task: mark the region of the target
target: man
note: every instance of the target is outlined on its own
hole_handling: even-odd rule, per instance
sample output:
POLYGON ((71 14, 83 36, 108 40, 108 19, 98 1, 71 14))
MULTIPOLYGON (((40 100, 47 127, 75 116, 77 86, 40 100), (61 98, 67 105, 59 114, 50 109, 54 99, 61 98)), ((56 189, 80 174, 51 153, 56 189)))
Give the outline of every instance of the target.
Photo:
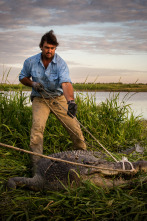
MULTIPOLYGON (((71 80, 69 76, 69 71, 66 63, 55 51, 58 45, 57 39, 52 30, 42 36, 40 44, 40 48, 42 52, 25 60, 22 71, 19 76, 19 79, 22 84, 32 87, 32 91, 31 96, 33 117, 31 133, 30 142, 30 147, 32 151, 42 154, 43 152, 43 133, 45 128, 46 122, 50 113, 52 111, 66 129, 70 136, 73 143, 74 148, 79 149, 86 149, 86 146, 84 142, 84 138, 82 132, 78 123, 75 118, 77 109, 77 106, 74 101, 74 94, 72 85, 71 80), (68 108, 68 112, 66 111, 68 108)), ((33 164, 34 166, 39 158, 37 156, 33 156, 33 164)))

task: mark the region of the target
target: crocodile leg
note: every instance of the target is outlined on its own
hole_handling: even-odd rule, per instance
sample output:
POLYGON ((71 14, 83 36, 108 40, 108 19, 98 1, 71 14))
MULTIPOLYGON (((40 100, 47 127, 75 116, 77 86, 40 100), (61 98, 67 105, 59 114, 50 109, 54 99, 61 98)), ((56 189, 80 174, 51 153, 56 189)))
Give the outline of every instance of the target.
POLYGON ((36 191, 43 189, 43 186, 42 177, 38 176, 40 175, 36 175, 32 178, 20 177, 14 177, 9 179, 7 185, 8 189, 16 189, 17 186, 25 186, 25 187, 30 189, 36 191))

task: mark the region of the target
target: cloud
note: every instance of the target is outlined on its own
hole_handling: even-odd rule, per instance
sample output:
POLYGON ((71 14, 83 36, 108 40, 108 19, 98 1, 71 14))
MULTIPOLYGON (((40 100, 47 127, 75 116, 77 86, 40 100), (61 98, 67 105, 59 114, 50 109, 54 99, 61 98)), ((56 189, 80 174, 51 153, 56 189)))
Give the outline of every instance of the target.
POLYGON ((62 41, 63 46, 66 45, 66 50, 70 50, 72 47, 72 50, 83 50, 89 52, 98 53, 118 54, 116 53, 123 54, 130 54, 138 52, 145 53, 146 53, 147 49, 147 37, 146 39, 147 31, 147 23, 143 22, 124 22, 126 23, 113 24, 109 25, 108 23, 104 26, 100 24, 94 25, 95 24, 91 25, 89 23, 88 28, 86 25, 80 26, 80 30, 84 32, 80 34, 82 35, 68 35, 68 38, 65 38, 65 35, 60 37, 62 41))
MULTIPOLYGON (((1 64, 0 68, 4 65, 7 67, 13 67, 11 76, 18 72, 21 66, 26 58, 40 52, 39 45, 41 36, 50 29, 55 30, 60 45, 56 53, 63 54, 68 59, 68 63, 71 68, 79 68, 83 66, 82 56, 84 55, 87 62, 87 66, 92 68, 93 62, 90 64, 91 55, 119 55, 146 54, 147 50, 147 0, 62 0, 18 0, 1 0, 0 3, 0 45, 1 51, 0 64, 1 64), (76 58, 76 52, 78 55, 76 58), (73 60, 73 54, 75 55, 73 60)), ((92 70, 91 74, 94 73, 97 75, 97 71, 92 70)), ((103 69, 104 77, 106 72, 103 69)), ((108 72, 111 77, 111 71, 108 72)), ((118 72, 123 75, 122 71, 118 72)), ((98 63, 96 59, 96 64, 98 63)))
POLYGON ((147 71, 141 71, 122 69, 109 69, 97 68, 73 67, 74 68, 70 68, 71 78, 73 82, 73 83, 82 82, 89 82, 94 83, 92 82, 99 83, 107 83, 112 82, 119 83, 117 82, 130 83, 135 83, 137 80, 139 84, 141 82, 147 83, 146 74, 147 76, 147 71))
MULTIPOLYGON (((11 44, 11 48, 15 46, 14 50, 22 50, 22 45, 28 45, 28 48, 31 42, 34 48, 35 40, 40 40, 41 35, 34 30, 34 34, 31 28, 35 26, 39 28, 45 27, 49 29, 50 24, 53 27, 62 25, 72 28, 74 24, 78 25, 74 35, 61 34, 59 36, 61 40, 64 50, 85 50, 89 51, 89 47, 94 52, 117 53, 119 50, 119 53, 131 53, 137 51, 146 52, 147 48, 147 40, 146 36, 147 32, 147 0, 108 0, 104 1, 98 0, 81 0, 77 1, 73 0, 24 0, 26 1, 21 0, 17 1, 17 5, 15 0, 1 0, 0 7, 1 5, 0 18, 2 45, 5 37, 7 42, 11 44), (14 42, 18 39, 20 46, 14 42), (81 30, 84 32, 80 34, 76 34, 81 30), (28 27, 30 27, 30 31, 28 31, 28 27), (8 39, 8 35, 10 35, 8 39)), ((7 52, 7 46, 5 47, 7 52)))
MULTIPOLYGON (((99 53, 104 54, 102 53, 113 54, 130 54, 138 52, 142 53, 146 53, 147 49, 147 40, 146 36, 147 28, 142 28, 141 23, 134 22, 130 23, 123 23, 123 24, 107 26, 107 27, 99 25, 88 25, 90 26, 83 25, 79 27, 75 30, 77 33, 81 30, 80 34, 74 34, 74 30, 72 34, 60 33, 58 36, 60 44, 58 51, 60 52, 62 51, 75 50, 79 51, 80 50, 84 51, 88 53, 99 53)), ((0 38, 1 46, 1 63, 8 55, 10 64, 14 61, 14 57, 20 61, 27 57, 40 52, 39 45, 38 47, 42 34, 43 33, 36 32, 32 30, 27 30, 22 29, 18 30, 10 30, 1 32, 0 38)))
POLYGON ((0 4, 1 8, 0 19, 0 24, 3 29, 14 28, 16 29, 23 28, 29 25, 33 26, 37 25, 38 26, 48 26, 49 24, 56 25, 68 25, 84 23, 91 22, 120 22, 136 20, 139 21, 139 20, 143 21, 147 20, 147 0, 108 0, 104 1, 98 0, 84 0, 86 1, 80 0, 77 1, 73 0, 53 0, 55 1, 49 0, 20 0, 16 2, 15 0, 2 0, 0 4))

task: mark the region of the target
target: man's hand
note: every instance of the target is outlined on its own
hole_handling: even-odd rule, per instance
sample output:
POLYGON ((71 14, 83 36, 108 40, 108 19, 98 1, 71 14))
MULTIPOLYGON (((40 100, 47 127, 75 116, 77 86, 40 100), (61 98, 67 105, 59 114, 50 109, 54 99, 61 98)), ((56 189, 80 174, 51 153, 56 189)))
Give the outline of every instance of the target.
POLYGON ((72 116, 72 118, 76 116, 77 110, 77 104, 73 101, 75 100, 70 100, 72 101, 68 101, 67 105, 68 103, 68 109, 67 113, 71 118, 72 116))
POLYGON ((43 91, 44 87, 41 83, 35 82, 34 83, 33 81, 32 86, 34 89, 35 90, 38 92, 39 92, 43 91))

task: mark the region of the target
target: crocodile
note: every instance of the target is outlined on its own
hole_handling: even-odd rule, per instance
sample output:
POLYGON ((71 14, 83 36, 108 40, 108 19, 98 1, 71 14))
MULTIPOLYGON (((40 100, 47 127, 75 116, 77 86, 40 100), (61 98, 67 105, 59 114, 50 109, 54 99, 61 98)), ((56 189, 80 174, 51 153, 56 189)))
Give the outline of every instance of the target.
POLYGON ((83 165, 70 164, 66 162, 62 162, 50 159, 45 158, 41 158, 37 163, 36 172, 32 178, 22 177, 15 177, 9 178, 7 185, 9 189, 14 189, 18 186, 24 186, 34 191, 49 190, 59 190, 63 189, 70 184, 71 187, 75 185, 76 186, 80 184, 83 180, 89 180, 98 186, 105 187, 111 187, 120 185, 125 183, 132 179, 132 176, 139 171, 147 171, 147 161, 140 161, 132 162, 132 164, 128 162, 124 162, 124 166, 122 162, 112 162, 106 158, 108 157, 100 152, 81 150, 74 150, 72 151, 68 151, 56 153, 48 156, 55 158, 81 164, 83 165), (127 181, 123 176, 123 174, 127 174, 127 181), (134 170, 130 172, 128 171, 132 170, 132 166, 134 170), (125 166, 125 168, 122 167, 125 166))

